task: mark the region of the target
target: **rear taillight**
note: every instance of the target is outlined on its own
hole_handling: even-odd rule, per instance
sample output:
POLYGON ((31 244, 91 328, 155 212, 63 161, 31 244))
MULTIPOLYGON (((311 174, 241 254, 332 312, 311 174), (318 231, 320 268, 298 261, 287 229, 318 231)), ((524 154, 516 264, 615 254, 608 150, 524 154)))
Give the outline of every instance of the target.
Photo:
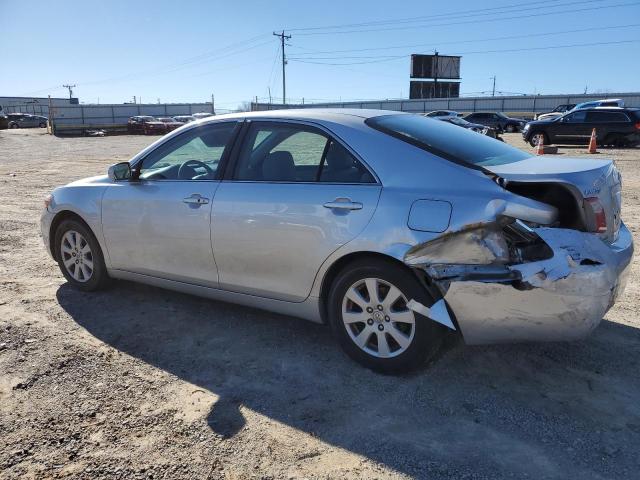
POLYGON ((640 122, 636 122, 634 126, 636 130, 640 130, 640 122))
POLYGON ((586 205, 589 207, 591 224, 590 226, 592 231, 599 233, 607 233, 607 228, 606 213, 604 208, 599 198, 597 197, 590 197, 585 199, 586 205))

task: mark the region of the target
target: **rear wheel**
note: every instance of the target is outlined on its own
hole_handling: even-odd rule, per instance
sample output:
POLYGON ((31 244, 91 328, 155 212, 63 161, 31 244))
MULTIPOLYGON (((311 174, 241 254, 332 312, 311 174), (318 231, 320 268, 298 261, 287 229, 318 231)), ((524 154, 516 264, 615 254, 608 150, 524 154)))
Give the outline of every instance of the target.
POLYGON ((611 146, 617 148, 622 148, 628 146, 628 142, 625 136, 621 134, 610 134, 604 139, 603 145, 611 146))
POLYGON ((39 125, 40 128, 46 128, 46 123, 44 122, 40 122, 39 125))
POLYGON ((93 233, 82 223, 76 220, 65 220, 57 227, 55 235, 55 254, 60 268, 67 281, 76 288, 86 291, 93 291, 104 287, 108 284, 109 280, 101 249, 93 233))
POLYGON ((410 309, 408 305, 411 299, 431 307, 434 300, 411 272, 391 262, 374 259, 352 263, 337 276, 329 294, 329 320, 334 333, 345 352, 353 359, 369 369, 385 373, 399 373, 411 370, 421 365, 438 351, 444 337, 444 327, 410 309))
POLYGON ((506 125, 506 132, 511 133, 513 133, 517 131, 517 129, 514 124, 510 124, 506 125))

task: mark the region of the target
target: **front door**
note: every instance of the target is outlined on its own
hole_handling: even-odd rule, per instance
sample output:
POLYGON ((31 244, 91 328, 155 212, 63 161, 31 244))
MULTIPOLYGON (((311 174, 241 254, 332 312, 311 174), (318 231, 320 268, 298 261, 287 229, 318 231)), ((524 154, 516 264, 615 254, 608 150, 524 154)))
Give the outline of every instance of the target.
POLYGON ((227 122, 199 126, 188 130, 147 154, 135 169, 134 180, 126 182, 116 182, 107 188, 102 203, 103 231, 112 268, 137 273, 213 287, 218 286, 218 275, 211 247, 211 213, 212 201, 219 185, 218 168, 234 136, 237 122, 227 122))
POLYGON ((324 131, 304 124, 289 122, 253 122, 248 130, 231 176, 222 182, 216 194, 212 215, 213 248, 219 271, 221 287, 229 290, 289 301, 302 301, 309 295, 316 275, 321 265, 332 252, 357 236, 366 226, 376 207, 381 187, 369 170, 346 148, 324 131))
POLYGON ((591 133, 591 130, 586 122, 586 111, 582 110, 578 110, 563 117, 550 124, 547 131, 550 138, 551 143, 587 144, 591 133))

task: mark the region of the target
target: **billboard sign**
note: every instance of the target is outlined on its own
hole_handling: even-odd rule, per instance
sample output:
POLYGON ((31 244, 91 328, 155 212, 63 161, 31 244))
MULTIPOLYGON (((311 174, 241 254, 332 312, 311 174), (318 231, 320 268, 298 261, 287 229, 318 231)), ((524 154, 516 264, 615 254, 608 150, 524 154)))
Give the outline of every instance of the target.
POLYGON ((410 74, 411 78, 425 78, 460 79, 460 56, 431 55, 411 54, 411 70, 410 74))

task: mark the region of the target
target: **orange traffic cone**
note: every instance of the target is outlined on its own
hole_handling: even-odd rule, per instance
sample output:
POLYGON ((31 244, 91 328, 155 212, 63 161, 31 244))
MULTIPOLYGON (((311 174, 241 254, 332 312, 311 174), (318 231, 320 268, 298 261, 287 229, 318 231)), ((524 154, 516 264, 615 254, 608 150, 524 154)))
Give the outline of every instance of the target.
POLYGON ((544 138, 541 134, 540 136, 535 149, 535 155, 543 155, 544 153, 544 138))
POLYGON ((590 139, 588 149, 588 153, 593 154, 598 153, 597 151, 596 130, 597 129, 593 128, 590 139))

